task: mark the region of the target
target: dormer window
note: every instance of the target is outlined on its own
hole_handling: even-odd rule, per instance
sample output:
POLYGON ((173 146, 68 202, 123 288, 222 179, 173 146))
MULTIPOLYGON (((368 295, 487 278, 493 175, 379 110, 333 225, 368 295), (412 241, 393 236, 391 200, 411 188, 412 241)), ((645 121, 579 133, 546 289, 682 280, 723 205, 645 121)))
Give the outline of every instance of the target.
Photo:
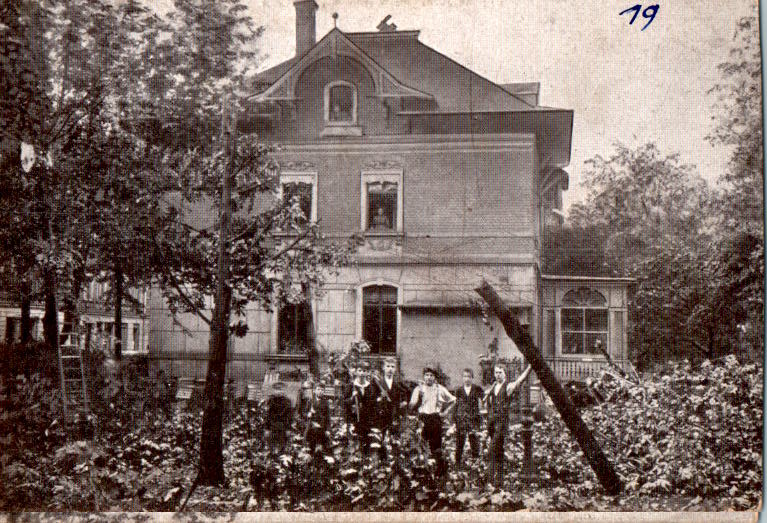
POLYGON ((358 125, 358 106, 357 89, 353 84, 343 81, 335 81, 326 85, 324 89, 324 113, 325 127, 322 133, 323 136, 361 136, 361 129, 358 125))

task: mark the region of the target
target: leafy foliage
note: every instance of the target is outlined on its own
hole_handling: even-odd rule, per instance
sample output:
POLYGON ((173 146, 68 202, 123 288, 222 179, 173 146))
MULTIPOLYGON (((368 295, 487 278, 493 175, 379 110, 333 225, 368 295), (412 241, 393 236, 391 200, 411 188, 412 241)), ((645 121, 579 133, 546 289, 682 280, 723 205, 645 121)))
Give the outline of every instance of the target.
MULTIPOLYGON (((387 445, 390 458, 380 463, 377 457, 361 460, 355 439, 341 430, 342 420, 333 417, 330 454, 311 456, 299 430, 294 431, 283 455, 273 455, 262 441, 269 422, 256 410, 235 410, 224 430, 224 458, 229 482, 219 487, 197 487, 186 508, 197 511, 254 509, 273 510, 692 510, 755 509, 761 493, 762 367, 740 363, 731 355, 715 363, 706 362, 694 370, 688 362, 671 363, 661 372, 636 384, 609 372, 587 383, 597 401, 580 412, 627 485, 623 495, 615 497, 605 496, 579 449, 550 405, 544 403, 533 429, 534 458, 540 484, 529 486, 520 479, 522 455, 521 424, 513 417, 507 442, 507 491, 485 490, 487 473, 485 444, 479 460, 469 460, 442 480, 435 477, 435 465, 419 436, 419 422, 413 417, 408 418, 396 446, 387 445)), ((180 409, 167 421, 159 410, 148 408, 131 422, 103 422, 94 442, 68 442, 54 417, 55 392, 50 383, 34 377, 15 380, 11 403, 5 403, 2 413, 0 508, 61 510, 108 509, 125 510, 176 510, 191 488, 201 424, 198 410, 180 409)), ((452 427, 445 426, 444 451, 453 456, 452 427)), ((381 443, 374 434, 374 449, 381 443)))

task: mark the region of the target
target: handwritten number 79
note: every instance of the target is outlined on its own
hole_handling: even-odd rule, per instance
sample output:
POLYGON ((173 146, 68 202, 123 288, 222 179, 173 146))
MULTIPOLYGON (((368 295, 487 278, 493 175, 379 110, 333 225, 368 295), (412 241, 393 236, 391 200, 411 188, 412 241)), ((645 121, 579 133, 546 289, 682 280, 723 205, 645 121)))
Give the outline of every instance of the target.
POLYGON ((641 11, 643 18, 649 19, 642 29, 642 31, 647 28, 654 19, 657 13, 659 8, 659 4, 656 4, 648 6, 642 11, 642 4, 637 4, 619 13, 619 15, 624 15, 624 14, 633 12, 633 15, 628 25, 632 25, 641 11))

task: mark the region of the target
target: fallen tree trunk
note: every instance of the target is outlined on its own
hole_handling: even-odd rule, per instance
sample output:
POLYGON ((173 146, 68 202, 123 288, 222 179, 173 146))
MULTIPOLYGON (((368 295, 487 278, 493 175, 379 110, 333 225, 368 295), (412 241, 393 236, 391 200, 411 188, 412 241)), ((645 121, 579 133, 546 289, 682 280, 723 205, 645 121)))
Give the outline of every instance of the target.
POLYGON ((603 488, 611 495, 617 495, 622 489, 622 482, 589 429, 580 417, 574 405, 528 334, 524 332, 521 325, 490 284, 483 280, 480 286, 474 290, 489 304, 491 310, 499 319, 509 337, 513 340, 536 374, 541 384, 551 398, 562 419, 586 456, 586 460, 596 474, 603 488))

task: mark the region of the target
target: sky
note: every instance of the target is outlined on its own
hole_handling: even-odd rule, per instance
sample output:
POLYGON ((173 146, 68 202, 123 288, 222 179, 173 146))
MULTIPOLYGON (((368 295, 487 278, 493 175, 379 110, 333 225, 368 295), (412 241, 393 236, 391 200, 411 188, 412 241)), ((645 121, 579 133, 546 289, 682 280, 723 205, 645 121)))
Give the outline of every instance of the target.
MULTIPOLYGON (((643 31, 646 21, 641 14, 630 24, 632 14, 618 14, 634 5, 636 0, 563 1, 441 0, 317 0, 317 40, 333 28, 332 13, 338 12, 338 27, 343 31, 374 31, 379 21, 389 14, 399 30, 419 29, 421 41, 496 83, 540 81, 540 104, 574 110, 574 124, 570 167, 570 189, 563 194, 565 210, 585 197, 585 189, 581 185, 585 160, 598 155, 609 156, 616 140, 632 148, 654 140, 664 153, 679 153, 683 161, 697 166, 699 174, 714 184, 726 166, 728 150, 711 147, 704 138, 712 131, 715 96, 708 91, 722 78, 715 66, 728 58, 738 18, 758 12, 757 0, 686 1, 659 2, 656 16, 643 31)), ((259 71, 293 56, 295 44, 295 12, 292 0, 245 0, 255 23, 266 26, 260 46, 264 56, 259 71)))

